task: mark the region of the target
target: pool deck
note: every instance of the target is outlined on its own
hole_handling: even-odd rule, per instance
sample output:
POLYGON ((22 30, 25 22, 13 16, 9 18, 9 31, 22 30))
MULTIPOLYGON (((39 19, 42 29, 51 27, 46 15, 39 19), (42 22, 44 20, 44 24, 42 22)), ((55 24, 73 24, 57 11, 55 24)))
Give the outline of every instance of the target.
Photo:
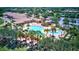
MULTIPOLYGON (((30 23, 29 29, 32 30, 37 31, 41 31, 41 32, 49 37, 53 36, 52 35, 56 37, 54 38, 64 37, 65 36, 65 32, 62 30, 58 28, 55 29, 58 31, 54 32, 49 33, 48 31, 48 35, 45 31, 44 33, 44 29, 48 29, 51 30, 51 27, 43 26, 42 27, 41 23, 36 23, 32 22, 34 23, 30 23), (52 34, 51 35, 51 33, 52 33, 52 34)), ((27 25, 26 24, 25 29, 27 29, 27 25)))

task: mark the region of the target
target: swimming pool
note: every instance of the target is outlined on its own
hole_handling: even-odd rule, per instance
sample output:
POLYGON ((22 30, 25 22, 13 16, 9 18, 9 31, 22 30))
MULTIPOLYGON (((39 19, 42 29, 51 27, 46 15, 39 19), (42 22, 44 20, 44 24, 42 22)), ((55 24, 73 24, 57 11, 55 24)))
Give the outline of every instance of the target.
POLYGON ((44 30, 45 29, 41 26, 31 26, 30 25, 29 30, 40 31, 44 30))
MULTIPOLYGON (((42 32, 41 33, 45 34, 44 29, 42 26, 31 26, 30 25, 29 30, 38 31, 42 32)), ((49 35, 55 35, 53 36, 57 37, 62 34, 64 34, 64 31, 63 31, 59 29, 57 29, 57 30, 53 32, 51 31, 48 32, 49 35)))
POLYGON ((59 29, 58 31, 57 29, 55 33, 55 31, 53 32, 50 31, 49 34, 56 36, 58 36, 65 33, 63 32, 65 31, 63 31, 59 29))

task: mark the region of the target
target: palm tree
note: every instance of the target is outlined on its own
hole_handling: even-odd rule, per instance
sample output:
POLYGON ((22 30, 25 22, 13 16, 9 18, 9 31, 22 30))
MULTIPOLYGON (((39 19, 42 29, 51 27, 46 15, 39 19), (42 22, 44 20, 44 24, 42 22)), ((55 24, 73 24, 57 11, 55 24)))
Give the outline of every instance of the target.
MULTIPOLYGON (((73 47, 70 41, 67 41, 63 39, 59 40, 56 42, 54 42, 54 38, 44 38, 43 40, 39 41, 38 45, 39 43, 38 48, 38 50, 43 51, 75 51, 79 49, 77 48, 74 46, 73 47)), ((75 43, 77 44, 74 44, 78 47, 77 43, 78 44, 77 40, 75 43)))
POLYGON ((0 16, 3 16, 3 14, 5 11, 5 9, 4 8, 0 8, 0 16))
POLYGON ((0 25, 4 23, 3 19, 0 18, 0 25))
POLYGON ((71 36, 69 38, 70 42, 72 45, 73 46, 77 49, 79 49, 79 43, 78 45, 79 41, 79 36, 78 27, 76 26, 72 26, 74 27, 70 29, 69 32, 71 36))
POLYGON ((28 23, 27 26, 27 30, 29 30, 30 25, 28 23))
POLYGON ((46 32, 46 36, 47 36, 49 31, 51 30, 47 29, 44 29, 44 32, 46 32))
POLYGON ((20 31, 17 31, 17 38, 20 38, 21 41, 21 39, 24 35, 24 33, 20 31))
POLYGON ((58 25, 59 18, 62 16, 58 13, 54 13, 52 17, 52 19, 55 23, 56 24, 58 25))
POLYGON ((64 24, 65 26, 64 27, 70 28, 69 27, 69 19, 65 18, 64 20, 64 24), (67 27, 67 26, 68 26, 68 27, 67 27))
POLYGON ((52 31, 56 31, 56 24, 51 24, 50 26, 52 31))

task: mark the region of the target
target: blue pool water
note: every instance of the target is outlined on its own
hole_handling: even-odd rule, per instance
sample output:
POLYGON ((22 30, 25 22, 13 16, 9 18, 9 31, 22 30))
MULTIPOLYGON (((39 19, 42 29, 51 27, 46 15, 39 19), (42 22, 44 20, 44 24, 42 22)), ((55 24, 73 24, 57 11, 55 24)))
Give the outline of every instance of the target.
MULTIPOLYGON (((42 31, 45 29, 41 26, 30 26, 29 30, 39 31, 43 33, 44 34, 42 31)), ((60 35, 64 33, 65 32, 61 30, 57 30, 56 32, 49 31, 48 34, 52 34, 52 35, 56 36, 60 35)))
POLYGON ((39 26, 30 26, 29 30, 40 31, 44 29, 43 27, 39 26))
POLYGON ((49 32, 49 34, 54 34, 52 35, 56 36, 60 35, 64 33, 64 31, 60 30, 55 31, 57 32, 49 32))

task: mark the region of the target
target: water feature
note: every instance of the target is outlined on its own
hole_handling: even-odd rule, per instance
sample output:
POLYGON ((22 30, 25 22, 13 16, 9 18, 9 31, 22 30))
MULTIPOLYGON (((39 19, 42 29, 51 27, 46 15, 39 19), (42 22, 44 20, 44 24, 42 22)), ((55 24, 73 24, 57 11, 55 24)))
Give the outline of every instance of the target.
POLYGON ((42 26, 31 26, 30 25, 29 30, 40 31, 44 29, 42 26))
MULTIPOLYGON (((41 33, 45 34, 44 29, 42 26, 31 26, 30 25, 29 30, 38 31, 42 32, 41 33)), ((48 32, 49 35, 55 35, 53 36, 57 37, 62 34, 64 34, 64 31, 60 30, 62 29, 57 29, 57 30, 53 32, 51 31, 48 32)))

